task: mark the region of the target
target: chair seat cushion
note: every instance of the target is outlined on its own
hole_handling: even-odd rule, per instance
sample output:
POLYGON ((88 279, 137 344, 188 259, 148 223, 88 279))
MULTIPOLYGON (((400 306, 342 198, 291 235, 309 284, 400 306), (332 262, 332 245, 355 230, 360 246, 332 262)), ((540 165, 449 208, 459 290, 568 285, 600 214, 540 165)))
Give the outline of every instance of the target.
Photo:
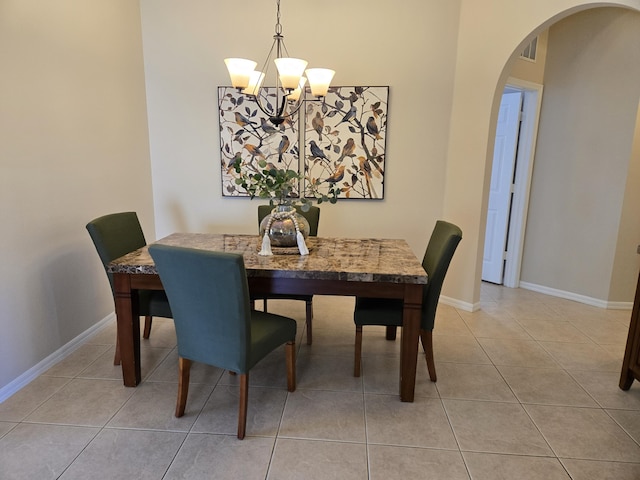
POLYGON ((255 311, 251 311, 251 343, 249 364, 247 366, 247 371, 254 366, 257 362, 279 346, 290 341, 295 341, 297 325, 295 320, 280 315, 255 311))
POLYGON ((368 298, 357 297, 354 314, 354 321, 356 325, 373 325, 396 326, 402 326, 403 301, 399 299, 390 299, 368 298))
POLYGON ((165 292, 161 290, 140 290, 139 295, 140 315, 145 316, 149 315, 155 317, 173 318, 168 299, 165 292))

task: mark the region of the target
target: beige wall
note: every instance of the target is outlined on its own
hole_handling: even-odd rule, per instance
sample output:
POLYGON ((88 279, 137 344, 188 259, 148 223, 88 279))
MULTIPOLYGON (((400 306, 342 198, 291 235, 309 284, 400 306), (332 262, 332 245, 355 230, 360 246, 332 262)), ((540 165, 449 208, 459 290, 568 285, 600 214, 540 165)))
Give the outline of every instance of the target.
POLYGON ((640 203, 640 105, 639 103, 636 117, 634 137, 626 184, 622 210, 620 217, 620 232, 618 237, 614 262, 609 297, 611 301, 631 302, 634 297, 636 286, 636 281, 640 264, 640 258, 637 254, 637 249, 640 244, 640 221, 638 211, 640 203))
POLYGON ((146 230, 152 238, 154 231, 139 14, 138 3, 128 0, 59 0, 52 2, 29 0, 3 0, 0 7, 0 56, 2 63, 0 79, 0 217, 3 221, 0 242, 0 389, 114 311, 107 279, 84 226, 90 219, 108 212, 129 209, 138 211, 146 230))
POLYGON ((544 84, 544 71, 548 40, 548 30, 539 33, 538 36, 536 54, 536 60, 532 61, 518 56, 513 63, 509 77, 516 78, 541 85, 544 84))
MULTIPOLYGON (((639 230, 640 220, 637 216, 637 203, 631 204, 632 198, 628 198, 625 222, 621 222, 637 108, 637 100, 640 96, 640 49, 640 13, 611 8, 590 10, 574 15, 550 27, 543 98, 521 275, 522 281, 606 301, 631 301, 633 294, 639 263, 633 243, 640 242, 639 230), (629 265, 624 275, 617 275, 617 292, 610 291, 614 274, 614 260, 619 235, 622 242, 618 251, 618 266, 629 265)), ((638 184, 638 176, 629 177, 629 190, 638 184)))

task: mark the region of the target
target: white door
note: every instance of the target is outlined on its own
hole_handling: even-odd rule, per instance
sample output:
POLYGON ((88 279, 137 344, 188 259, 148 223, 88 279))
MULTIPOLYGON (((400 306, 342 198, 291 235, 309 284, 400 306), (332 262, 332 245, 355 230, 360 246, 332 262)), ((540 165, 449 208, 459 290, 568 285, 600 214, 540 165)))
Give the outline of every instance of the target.
POLYGON ((482 280, 498 284, 503 284, 504 258, 509 222, 509 218, 519 126, 522 92, 503 93, 497 124, 488 208, 483 261, 482 280))

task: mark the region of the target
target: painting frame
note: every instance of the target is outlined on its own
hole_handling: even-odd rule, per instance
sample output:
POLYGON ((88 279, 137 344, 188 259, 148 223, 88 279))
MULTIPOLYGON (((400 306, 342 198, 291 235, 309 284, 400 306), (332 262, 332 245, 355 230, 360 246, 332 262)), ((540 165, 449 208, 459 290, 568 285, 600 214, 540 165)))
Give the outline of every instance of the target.
MULTIPOLYGON (((293 170, 300 174, 299 147, 299 117, 297 113, 278 126, 274 126, 269 120, 269 115, 263 112, 254 101, 249 99, 235 88, 228 86, 218 86, 221 184, 223 197, 250 197, 249 193, 245 191, 236 182, 238 175, 233 166, 234 162, 239 159, 241 163, 241 171, 246 174, 262 170, 257 163, 262 160, 277 167, 293 170)), ((262 90, 265 97, 275 97, 275 87, 266 87, 262 90)), ((299 197, 300 185, 298 184, 291 197, 299 197)))
POLYGON ((380 200, 384 199, 384 178, 386 155, 386 138, 388 114, 389 86, 339 86, 330 88, 325 98, 320 101, 307 101, 304 110, 304 155, 303 159, 304 171, 303 192, 307 198, 313 197, 312 190, 325 194, 332 185, 339 191, 338 199, 359 199, 380 200))

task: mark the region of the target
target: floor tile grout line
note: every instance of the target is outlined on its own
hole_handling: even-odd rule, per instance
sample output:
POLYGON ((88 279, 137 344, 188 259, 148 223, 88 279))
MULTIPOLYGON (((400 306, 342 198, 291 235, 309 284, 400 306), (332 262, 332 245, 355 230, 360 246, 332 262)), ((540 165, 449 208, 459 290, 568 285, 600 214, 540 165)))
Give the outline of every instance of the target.
POLYGON ((363 419, 364 431, 365 447, 366 469, 366 473, 367 479, 371 480, 371 465, 370 446, 368 425, 367 416, 367 407, 365 383, 366 365, 362 361, 361 366, 360 383, 362 391, 363 419))
POLYGON ((74 379, 66 377, 56 377, 59 378, 68 378, 68 380, 48 396, 34 408, 28 413, 22 417, 18 423, 20 423, 24 421, 37 410, 48 401, 57 393, 63 388, 70 383, 74 379))
MULTIPOLYGON (((603 408, 602 409, 607 416, 621 429, 625 432, 634 443, 640 447, 640 439, 638 440, 637 440, 632 436, 631 432, 627 431, 627 428, 621 424, 613 417, 609 411, 609 409, 603 408)), ((616 409, 612 409, 610 410, 614 410, 616 409)))
MULTIPOLYGON (((450 429, 457 446, 457 450, 459 454, 462 459, 466 472, 470 479, 472 478, 471 472, 469 468, 467 460, 466 460, 462 450, 460 444, 458 437, 456 433, 448 411, 445 404, 444 400, 440 397, 440 403, 444 412, 450 429)), ((440 396, 437 384, 436 383, 436 388, 440 396)))
POLYGON ((559 459, 558 453, 553 447, 551 443, 538 424, 531 415, 527 409, 524 404, 520 404, 522 409, 527 417, 531 423, 535 428, 540 436, 544 440, 548 447, 550 451, 554 454, 555 458, 559 459))
MULTIPOLYGON (((293 392, 286 391, 285 401, 283 403, 277 428, 273 443, 265 477, 265 479, 269 477, 269 474, 273 465, 274 457, 279 439, 282 438, 280 435, 282 424, 284 420, 284 416, 288 402, 290 397, 293 392)), ((297 385, 297 367, 296 370, 296 391, 298 390, 297 385)), ((298 357, 296 354, 296 368, 297 364, 298 357)))
MULTIPOLYGON (((185 444, 189 438, 190 434, 190 432, 186 432, 184 436, 178 447, 171 460, 168 464, 161 478, 164 479, 170 470, 179 454, 183 449, 185 444)), ((192 427, 193 429, 193 424, 192 427)))
MULTIPOLYGON (((200 410, 196 416, 189 429, 185 434, 183 439, 165 470, 164 474, 162 475, 162 479, 164 479, 170 470, 176 459, 180 453, 183 449, 185 444, 190 437, 196 424, 202 413, 207 404, 225 372, 223 371, 218 377, 218 379, 211 389, 200 410)), ((156 368, 158 368, 162 362, 159 362, 156 368)), ((176 382, 176 392, 178 388, 178 384, 176 382)), ((148 376, 149 377, 153 376, 151 372, 148 376)), ((175 348, 177 351, 177 346, 175 348)))
POLYGON ((67 470, 69 470, 82 454, 83 453, 84 453, 100 434, 102 431, 102 429, 99 429, 99 430, 87 443, 81 450, 66 467, 60 474, 58 478, 62 477, 67 470))
POLYGON ((576 378, 575 374, 571 371, 566 369, 563 369, 566 374, 585 392, 596 404, 599 408, 603 409, 605 408, 603 404, 582 385, 580 381, 576 378))

